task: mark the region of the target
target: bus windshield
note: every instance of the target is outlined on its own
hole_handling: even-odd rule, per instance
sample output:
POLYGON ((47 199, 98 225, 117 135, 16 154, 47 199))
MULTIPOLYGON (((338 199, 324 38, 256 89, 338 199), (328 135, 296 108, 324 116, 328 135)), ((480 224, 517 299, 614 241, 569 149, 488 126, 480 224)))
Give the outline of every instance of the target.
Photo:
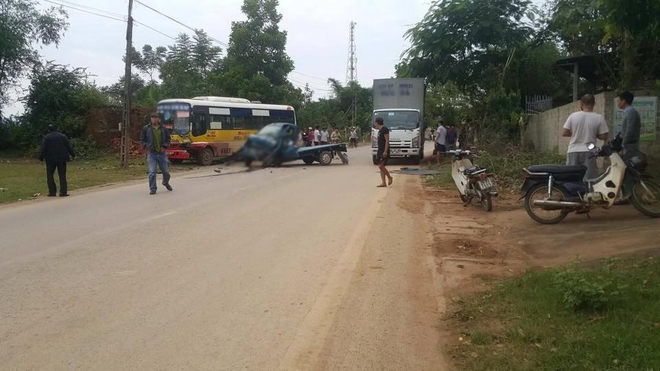
POLYGON ((419 112, 415 111, 378 111, 374 113, 373 121, 377 117, 382 117, 384 121, 384 125, 391 130, 413 130, 419 126, 419 112))
POLYGON ((184 135, 190 131, 190 105, 187 103, 162 103, 157 106, 157 111, 161 116, 163 120, 163 124, 167 129, 171 130, 173 134, 184 135))

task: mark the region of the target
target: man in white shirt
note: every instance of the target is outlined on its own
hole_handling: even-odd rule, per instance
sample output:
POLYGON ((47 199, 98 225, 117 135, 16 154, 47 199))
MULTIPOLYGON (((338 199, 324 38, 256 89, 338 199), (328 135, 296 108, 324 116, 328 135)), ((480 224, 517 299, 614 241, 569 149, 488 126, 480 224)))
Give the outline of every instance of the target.
POLYGON ((581 99, 581 110, 570 115, 563 127, 562 136, 571 138, 567 154, 567 165, 583 165, 587 166, 587 171, 585 175, 585 180, 590 179, 594 179, 598 177, 598 169, 595 155, 588 148, 589 144, 596 144, 597 140, 607 141, 609 130, 606 122, 602 115, 594 112, 595 100, 594 96, 590 94, 586 94, 581 99))
POLYGON ((320 131, 318 126, 317 126, 314 131, 314 145, 316 146, 320 145, 320 138, 321 136, 320 131))
POLYGON ((328 144, 329 138, 329 134, 327 130, 328 129, 323 129, 320 134, 321 134, 321 145, 325 145, 328 144))
POLYGON ((444 124, 444 120, 439 120, 439 126, 436 132, 435 148, 435 152, 437 160, 439 166, 442 162, 442 153, 446 152, 447 148, 447 144, 446 140, 447 134, 447 130, 444 124))

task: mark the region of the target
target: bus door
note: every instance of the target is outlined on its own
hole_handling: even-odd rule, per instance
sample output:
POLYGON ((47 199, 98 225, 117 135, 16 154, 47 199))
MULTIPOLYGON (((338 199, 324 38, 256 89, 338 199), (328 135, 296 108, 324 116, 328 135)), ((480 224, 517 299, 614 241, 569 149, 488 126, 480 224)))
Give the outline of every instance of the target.
POLYGON ((193 114, 192 121, 192 137, 204 137, 202 138, 196 138, 196 141, 210 141, 211 138, 207 138, 208 126, 208 121, 209 107, 199 106, 195 106, 192 110, 193 114))

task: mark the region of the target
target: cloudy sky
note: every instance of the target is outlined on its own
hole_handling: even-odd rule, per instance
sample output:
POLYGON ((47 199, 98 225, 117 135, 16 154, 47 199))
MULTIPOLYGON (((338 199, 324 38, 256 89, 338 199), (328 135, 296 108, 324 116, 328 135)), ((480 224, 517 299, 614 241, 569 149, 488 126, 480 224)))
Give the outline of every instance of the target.
MULTIPOLYGON (((279 10, 283 17, 280 28, 288 32, 287 52, 295 64, 295 70, 289 77, 294 85, 301 87, 308 82, 318 97, 327 95, 326 79, 331 76, 345 82, 348 55, 349 25, 352 20, 356 22, 356 37, 358 64, 358 80, 364 86, 371 86, 372 79, 393 76, 395 65, 408 44, 403 38, 405 31, 422 18, 430 6, 430 0, 280 0, 279 10)), ((125 23, 65 7, 69 15, 69 26, 59 47, 45 47, 41 53, 46 59, 78 67, 86 67, 98 85, 108 85, 117 81, 124 71, 122 59, 125 49, 125 23)), ((211 36, 223 42, 228 43, 232 22, 246 19, 240 10, 243 0, 139 0, 144 3, 194 28, 204 29, 211 36)), ((168 46, 174 41, 170 38, 182 32, 191 32, 184 27, 135 2, 134 9, 134 20, 161 32, 162 34, 138 24, 134 30, 134 44, 139 50, 144 44, 168 46)), ((126 17, 128 0, 52 0, 58 3, 76 7, 118 18, 126 17)), ((6 111, 6 114, 16 113, 22 111, 18 104, 6 111)), ((40 0, 41 7, 54 6, 52 2, 40 0)))

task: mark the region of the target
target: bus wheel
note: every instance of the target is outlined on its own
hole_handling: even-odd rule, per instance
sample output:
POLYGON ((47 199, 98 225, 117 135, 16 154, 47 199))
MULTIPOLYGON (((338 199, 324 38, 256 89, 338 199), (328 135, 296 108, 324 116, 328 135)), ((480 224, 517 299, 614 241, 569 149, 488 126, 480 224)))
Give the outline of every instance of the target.
POLYGON ((198 158, 197 159, 199 164, 203 166, 208 166, 212 164, 214 156, 212 150, 209 148, 205 148, 198 154, 198 158))

